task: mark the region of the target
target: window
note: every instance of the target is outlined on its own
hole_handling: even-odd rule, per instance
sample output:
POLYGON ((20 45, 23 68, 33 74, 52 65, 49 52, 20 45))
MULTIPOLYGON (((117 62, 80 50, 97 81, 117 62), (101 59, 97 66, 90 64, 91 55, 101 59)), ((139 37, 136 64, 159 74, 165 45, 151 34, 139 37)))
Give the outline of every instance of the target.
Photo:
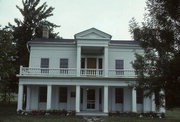
POLYGON ((102 69, 102 58, 97 59, 99 60, 99 64, 98 69, 102 69))
MULTIPOLYGON (((60 68, 68 68, 68 59, 60 59, 60 68)), ((60 74, 68 74, 68 69, 60 69, 60 74)))
POLYGON ((118 103, 123 103, 123 88, 116 88, 115 91, 115 102, 118 103))
POLYGON ((41 69, 41 73, 49 73, 49 70, 47 68, 49 68, 49 59, 48 58, 41 58, 41 68, 43 68, 43 69, 41 69), (44 69, 44 68, 46 68, 44 69))
POLYGON ((46 102, 47 100, 47 87, 39 87, 39 102, 46 102))
POLYGON ((68 68, 68 59, 60 59, 60 68, 68 68))
POLYGON ((139 89, 136 90, 137 94, 137 104, 143 104, 143 90, 139 89))
POLYGON ((85 58, 81 58, 81 68, 85 68, 85 58))
POLYGON ((59 92, 59 102, 61 102, 66 103, 67 101, 67 87, 60 87, 59 92))
POLYGON ((123 72, 124 66, 124 60, 116 60, 115 64, 116 74, 117 75, 124 75, 124 70, 123 72))

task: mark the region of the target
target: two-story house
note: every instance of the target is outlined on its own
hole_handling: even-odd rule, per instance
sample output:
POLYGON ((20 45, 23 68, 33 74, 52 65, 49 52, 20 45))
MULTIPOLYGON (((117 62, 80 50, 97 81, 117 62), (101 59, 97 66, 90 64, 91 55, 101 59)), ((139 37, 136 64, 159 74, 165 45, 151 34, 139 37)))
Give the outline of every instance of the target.
POLYGON ((78 116, 84 113, 102 113, 102 115, 106 115, 110 111, 146 112, 155 111, 154 94, 150 97, 143 97, 143 93, 129 86, 131 84, 135 83, 136 76, 131 64, 131 62, 135 60, 134 53, 138 53, 143 54, 143 51, 136 41, 111 40, 111 35, 94 28, 92 28, 76 34, 75 34, 73 39, 52 39, 48 38, 48 30, 43 30, 43 38, 37 38, 28 42, 28 45, 30 54, 29 67, 20 66, 19 80, 18 105, 17 110, 23 110, 23 91, 25 87, 27 96, 26 101, 26 106, 25 110, 37 110, 41 109, 45 110, 60 109, 65 109, 69 111, 76 110, 78 116))

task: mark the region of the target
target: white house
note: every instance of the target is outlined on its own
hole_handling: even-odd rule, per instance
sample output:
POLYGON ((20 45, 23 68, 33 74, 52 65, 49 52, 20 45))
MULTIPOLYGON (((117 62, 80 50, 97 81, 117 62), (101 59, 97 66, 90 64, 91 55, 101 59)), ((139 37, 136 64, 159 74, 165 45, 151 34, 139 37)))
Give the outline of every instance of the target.
POLYGON ((23 110, 23 91, 26 87, 27 94, 25 111, 42 109, 44 110, 57 109, 76 110, 77 114, 98 112, 106 115, 109 111, 140 112, 146 112, 155 111, 154 95, 143 98, 143 93, 129 86, 130 84, 135 83, 136 76, 131 64, 131 62, 135 60, 134 53, 138 53, 143 54, 143 51, 136 41, 111 40, 111 35, 94 28, 92 28, 76 34, 75 34, 73 39, 52 39, 48 38, 48 31, 44 30, 43 35, 44 38, 38 38, 28 42, 29 50, 30 54, 29 67, 20 67, 20 73, 17 75, 19 78, 18 105, 17 110, 23 110))

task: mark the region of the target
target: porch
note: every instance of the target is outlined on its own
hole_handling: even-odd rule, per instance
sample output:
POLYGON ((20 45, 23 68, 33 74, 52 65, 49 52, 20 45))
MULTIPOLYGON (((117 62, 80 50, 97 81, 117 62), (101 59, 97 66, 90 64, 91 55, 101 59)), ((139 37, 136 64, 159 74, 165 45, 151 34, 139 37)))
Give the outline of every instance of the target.
POLYGON ((23 91, 26 87, 26 105, 24 109, 27 111, 34 110, 51 110, 64 109, 68 111, 76 110, 78 116, 79 115, 85 115, 91 113, 96 113, 105 115, 110 111, 122 111, 126 112, 129 111, 136 112, 140 112, 155 111, 155 105, 154 107, 153 97, 151 98, 144 98, 142 102, 143 103, 138 103, 137 99, 139 99, 135 89, 126 87, 119 86, 82 86, 78 85, 74 86, 58 85, 24 85, 20 84, 19 86, 18 101, 18 106, 17 110, 22 110, 23 108, 23 95, 24 91, 23 91))

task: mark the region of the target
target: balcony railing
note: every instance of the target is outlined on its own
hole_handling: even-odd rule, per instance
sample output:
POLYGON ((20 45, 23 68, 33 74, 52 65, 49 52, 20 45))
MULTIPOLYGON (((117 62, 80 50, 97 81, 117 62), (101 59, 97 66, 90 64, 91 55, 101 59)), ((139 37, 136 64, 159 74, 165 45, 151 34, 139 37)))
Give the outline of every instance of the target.
POLYGON ((101 77, 105 74, 103 74, 103 70, 101 69, 81 69, 81 70, 80 74, 81 72, 81 76, 96 76, 101 77))
MULTIPOLYGON (((76 68, 39 68, 23 67, 21 65, 20 70, 20 74, 18 75, 23 76, 28 76, 26 75, 31 76, 77 76, 77 72, 76 68)), ((118 70, 116 69, 109 69, 108 72, 108 77, 135 77, 136 75, 135 76, 135 72, 134 70, 122 69, 123 70, 119 69, 118 70)), ((87 77, 102 77, 106 76, 103 74, 105 74, 103 69, 80 69, 80 76, 87 77)))
POLYGON ((67 68, 69 69, 65 68, 35 68, 21 67, 20 70, 20 75, 38 75, 53 76, 76 76, 76 69, 74 68, 67 68))
POLYGON ((125 69, 110 69, 108 73, 109 76, 112 77, 123 77, 121 76, 128 77, 135 77, 136 75, 135 70, 125 69))

